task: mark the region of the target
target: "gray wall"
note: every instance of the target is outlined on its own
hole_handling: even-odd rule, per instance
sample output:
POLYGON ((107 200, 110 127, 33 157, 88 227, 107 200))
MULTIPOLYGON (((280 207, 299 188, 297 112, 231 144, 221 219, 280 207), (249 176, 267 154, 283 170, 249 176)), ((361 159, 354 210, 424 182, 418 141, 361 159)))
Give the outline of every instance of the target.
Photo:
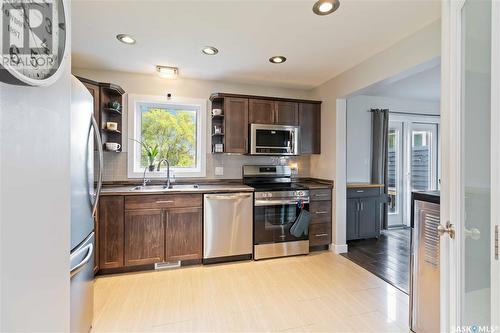
MULTIPOLYGON (((55 84, 46 88, 24 87, 0 84, 0 332, 41 332, 69 332, 69 306, 70 200, 70 131, 70 60, 68 56, 63 75, 55 84)), ((65 4, 69 12, 69 1, 65 4)))
POLYGON ((434 115, 439 115, 440 109, 440 102, 429 102, 406 99, 400 99, 376 96, 359 95, 348 99, 347 102, 347 182, 369 182, 371 179, 371 138, 372 133, 371 122, 371 113, 366 112, 372 108, 386 108, 391 111, 413 113, 420 113, 434 115))

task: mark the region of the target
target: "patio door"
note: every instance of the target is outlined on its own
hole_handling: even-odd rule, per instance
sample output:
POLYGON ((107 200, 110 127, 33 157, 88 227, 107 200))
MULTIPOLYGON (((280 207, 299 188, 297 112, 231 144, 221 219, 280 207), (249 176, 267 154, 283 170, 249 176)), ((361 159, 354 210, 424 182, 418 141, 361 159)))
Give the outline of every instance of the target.
POLYGON ((441 331, 450 332, 493 332, 500 330, 500 294, 499 289, 500 281, 498 251, 498 226, 500 222, 500 14, 500 1, 468 0, 463 1, 447 0, 443 2, 442 75, 442 92, 443 166, 441 200, 441 228, 444 235, 440 238, 441 331))
POLYGON ((439 117, 409 115, 405 116, 390 116, 388 147, 388 193, 390 200, 388 206, 389 221, 388 227, 410 226, 411 202, 411 191, 426 191, 438 189, 438 133, 439 117))

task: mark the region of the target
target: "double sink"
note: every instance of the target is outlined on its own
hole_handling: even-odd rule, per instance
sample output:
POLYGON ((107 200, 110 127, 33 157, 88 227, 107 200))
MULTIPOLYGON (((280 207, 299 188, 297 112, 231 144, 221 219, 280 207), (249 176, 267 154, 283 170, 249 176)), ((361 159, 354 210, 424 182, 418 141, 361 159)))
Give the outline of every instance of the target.
POLYGON ((136 186, 130 189, 130 191, 141 192, 159 192, 178 191, 187 190, 185 191, 195 190, 200 188, 198 184, 185 184, 181 185, 171 185, 168 187, 165 185, 151 185, 141 186, 143 185, 136 186))

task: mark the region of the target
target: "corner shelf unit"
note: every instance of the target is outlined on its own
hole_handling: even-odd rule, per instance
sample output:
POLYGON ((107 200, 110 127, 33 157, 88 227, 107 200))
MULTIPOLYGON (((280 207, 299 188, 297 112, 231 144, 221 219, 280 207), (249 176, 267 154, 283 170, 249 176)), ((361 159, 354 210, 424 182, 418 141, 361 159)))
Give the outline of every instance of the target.
MULTIPOLYGON (((94 116, 101 129, 101 137, 104 145, 107 142, 112 142, 120 144, 123 148, 122 128, 123 122, 123 115, 122 111, 123 107, 123 96, 126 92, 119 86, 112 83, 104 83, 98 82, 81 77, 77 77, 87 88, 93 97, 94 99, 94 116), (117 130, 110 130, 106 128, 106 122, 117 122, 117 130), (114 102, 118 102, 120 104, 120 108, 116 108, 110 107, 110 103, 114 102)), ((116 152, 120 152, 122 148, 121 148, 116 152)))
POLYGON ((211 150, 212 154, 220 154, 225 152, 225 128, 224 105, 224 98, 215 98, 211 99, 212 103, 211 112, 211 150), (212 112, 213 109, 222 109, 222 114, 218 115, 213 115, 212 112), (215 148, 217 144, 222 144, 222 151, 216 151, 215 148), (220 128, 221 133, 215 133, 215 127, 220 128))

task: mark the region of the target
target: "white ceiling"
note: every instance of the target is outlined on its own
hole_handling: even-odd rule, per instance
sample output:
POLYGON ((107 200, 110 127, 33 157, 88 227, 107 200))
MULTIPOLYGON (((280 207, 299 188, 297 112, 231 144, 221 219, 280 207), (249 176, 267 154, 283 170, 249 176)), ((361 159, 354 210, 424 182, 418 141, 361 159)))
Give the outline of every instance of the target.
POLYGON ((380 84, 363 91, 363 95, 376 96, 380 96, 396 98, 419 100, 433 102, 439 102, 441 93, 440 90, 440 66, 436 66, 434 67, 396 81, 385 84, 380 84))
POLYGON ((440 1, 433 0, 342 0, 338 11, 328 16, 317 16, 311 11, 315 0, 231 1, 148 1, 140 0, 102 1, 74 0, 72 4, 72 61, 74 67, 144 73, 153 73, 157 64, 179 67, 181 76, 185 77, 304 88, 315 87, 388 47, 439 18, 440 14, 440 1), (119 43, 114 36, 120 33, 129 33, 137 39, 137 44, 132 46, 119 43), (221 51, 215 56, 204 56, 199 49, 206 45, 216 46, 221 51), (268 58, 274 55, 285 55, 288 59, 286 63, 278 65, 268 63, 268 58))

